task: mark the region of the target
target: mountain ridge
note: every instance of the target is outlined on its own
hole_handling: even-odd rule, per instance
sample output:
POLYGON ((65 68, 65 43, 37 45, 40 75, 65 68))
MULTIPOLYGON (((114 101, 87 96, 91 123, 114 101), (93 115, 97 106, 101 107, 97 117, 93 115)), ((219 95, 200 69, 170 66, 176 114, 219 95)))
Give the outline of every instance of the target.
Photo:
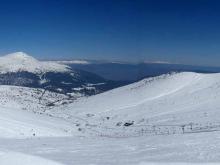
POLYGON ((28 87, 36 88, 40 88, 51 91, 70 95, 72 97, 78 97, 86 95, 88 96, 103 92, 110 89, 127 84, 127 82, 112 81, 102 78, 102 77, 90 72, 77 69, 73 69, 68 66, 63 64, 59 64, 56 62, 40 61, 27 54, 23 52, 18 52, 10 54, 0 57, 0 85, 12 85, 28 87))

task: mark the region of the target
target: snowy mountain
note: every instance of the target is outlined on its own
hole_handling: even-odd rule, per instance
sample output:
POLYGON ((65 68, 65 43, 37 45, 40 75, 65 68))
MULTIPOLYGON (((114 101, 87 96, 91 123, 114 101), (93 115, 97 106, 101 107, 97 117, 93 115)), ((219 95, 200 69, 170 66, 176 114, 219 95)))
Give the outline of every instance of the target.
POLYGON ((143 128, 152 129, 152 126, 157 126, 162 130, 170 129, 180 133, 181 133, 181 125, 187 125, 186 129, 189 129, 191 125, 195 126, 198 124, 205 127, 210 124, 220 124, 218 108, 220 108, 218 97, 220 94, 220 74, 202 74, 186 72, 180 73, 168 74, 153 78, 149 78, 138 82, 93 96, 80 98, 76 100, 73 100, 68 96, 39 89, 28 88, 12 86, 1 86, 0 91, 1 92, 0 103, 3 107, 11 109, 14 107, 18 107, 21 109, 40 114, 46 114, 55 117, 63 118, 63 119, 75 124, 76 128, 82 130, 86 134, 91 134, 98 135, 104 134, 113 137, 117 135, 124 136, 137 136, 143 128), (178 126, 175 128, 172 126, 178 126))
POLYGON ((101 77, 91 73, 85 71, 77 70, 78 69, 73 70, 66 65, 59 64, 55 62, 40 61, 22 52, 18 52, 1 57, 0 58, 0 85, 11 85, 22 86, 27 87, 40 88, 56 92, 70 95, 76 97, 86 95, 91 95, 99 93, 126 84, 123 82, 109 81, 101 77))
MULTIPOLYGON (((148 78, 138 82, 89 97, 83 97, 76 100, 71 100, 68 96, 48 91, 38 88, 32 88, 12 86, 0 86, 0 149, 0 164, 7 164, 10 159, 2 163, 6 154, 10 158, 16 155, 24 154, 22 161, 30 159, 29 155, 47 159, 65 164, 96 164, 100 165, 105 164, 126 164, 130 165, 143 164, 163 164, 163 162, 174 164, 186 162, 192 164, 198 164, 206 162, 219 162, 220 142, 219 134, 220 128, 220 104, 219 100, 220 96, 220 74, 201 74, 189 72, 162 75, 158 77, 148 78)), ((14 159, 20 162, 21 160, 14 159)))
POLYGON ((28 72, 32 73, 43 74, 47 72, 71 72, 70 68, 68 66, 59 64, 58 63, 50 62, 39 61, 23 52, 17 52, 15 53, 9 54, 0 58, 0 73, 17 72, 28 72))
POLYGON ((152 134, 159 133, 153 129, 155 128, 160 129, 161 133, 168 132, 182 132, 182 126, 186 126, 186 130, 190 132, 192 127, 198 128, 199 127, 208 129, 209 126, 214 125, 220 125, 220 119, 219 121, 220 112, 219 110, 220 106, 219 102, 220 88, 220 74, 202 74, 186 72, 179 73, 163 75, 158 77, 145 79, 139 82, 112 90, 104 93, 86 98, 82 98, 67 106, 66 108, 69 114, 76 115, 88 121, 94 128, 99 127, 101 131, 100 132, 110 136, 139 136, 143 128, 149 130, 152 134), (124 126, 127 126, 125 130, 124 126))

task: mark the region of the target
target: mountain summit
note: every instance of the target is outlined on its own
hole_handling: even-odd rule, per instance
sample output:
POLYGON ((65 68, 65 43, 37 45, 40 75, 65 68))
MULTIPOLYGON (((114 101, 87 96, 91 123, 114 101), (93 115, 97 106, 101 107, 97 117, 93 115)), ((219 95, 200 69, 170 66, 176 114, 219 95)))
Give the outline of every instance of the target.
POLYGON ((21 60, 32 58, 33 59, 35 59, 24 52, 14 52, 16 53, 12 53, 4 56, 7 57, 17 59, 23 59, 21 60))
POLYGON ((17 52, 15 53, 9 54, 5 56, 0 57, 0 73, 16 72, 21 71, 27 71, 33 73, 37 73, 56 72, 66 72, 70 71, 69 67, 65 65, 60 64, 53 62, 38 61, 38 60, 27 54, 23 52, 17 52))

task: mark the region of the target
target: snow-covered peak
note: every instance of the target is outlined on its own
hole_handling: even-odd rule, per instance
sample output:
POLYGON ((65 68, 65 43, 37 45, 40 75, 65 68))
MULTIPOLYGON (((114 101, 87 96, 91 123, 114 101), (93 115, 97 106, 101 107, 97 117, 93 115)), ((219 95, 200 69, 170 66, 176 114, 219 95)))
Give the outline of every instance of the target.
POLYGON ((29 58, 33 59, 35 59, 24 52, 14 52, 16 53, 12 53, 4 56, 6 57, 18 59, 31 59, 29 58))
POLYGON ((59 64, 54 62, 50 62, 40 61, 27 54, 23 52, 16 52, 11 54, 10 54, 0 57, 0 73, 16 72, 21 71, 26 71, 34 73, 56 72, 65 72, 70 71, 69 67, 65 65, 59 64))

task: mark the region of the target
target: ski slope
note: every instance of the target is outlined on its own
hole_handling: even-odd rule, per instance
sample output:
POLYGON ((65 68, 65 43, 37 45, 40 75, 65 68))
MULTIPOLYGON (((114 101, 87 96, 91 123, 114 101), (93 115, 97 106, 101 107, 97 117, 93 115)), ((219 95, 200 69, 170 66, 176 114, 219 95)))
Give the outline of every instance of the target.
POLYGON ((177 73, 165 75, 153 78, 145 79, 139 82, 119 88, 101 94, 86 98, 82 98, 64 108, 67 110, 64 112, 75 116, 79 116, 95 127, 117 129, 122 127, 117 127, 118 125, 122 125, 127 122, 133 122, 133 126, 143 126, 164 125, 177 126, 181 127, 181 125, 200 125, 203 127, 213 125, 219 125, 220 123, 219 116, 220 118, 220 104, 219 100, 220 96, 220 74, 202 74, 196 73, 185 72, 181 73, 177 73))

